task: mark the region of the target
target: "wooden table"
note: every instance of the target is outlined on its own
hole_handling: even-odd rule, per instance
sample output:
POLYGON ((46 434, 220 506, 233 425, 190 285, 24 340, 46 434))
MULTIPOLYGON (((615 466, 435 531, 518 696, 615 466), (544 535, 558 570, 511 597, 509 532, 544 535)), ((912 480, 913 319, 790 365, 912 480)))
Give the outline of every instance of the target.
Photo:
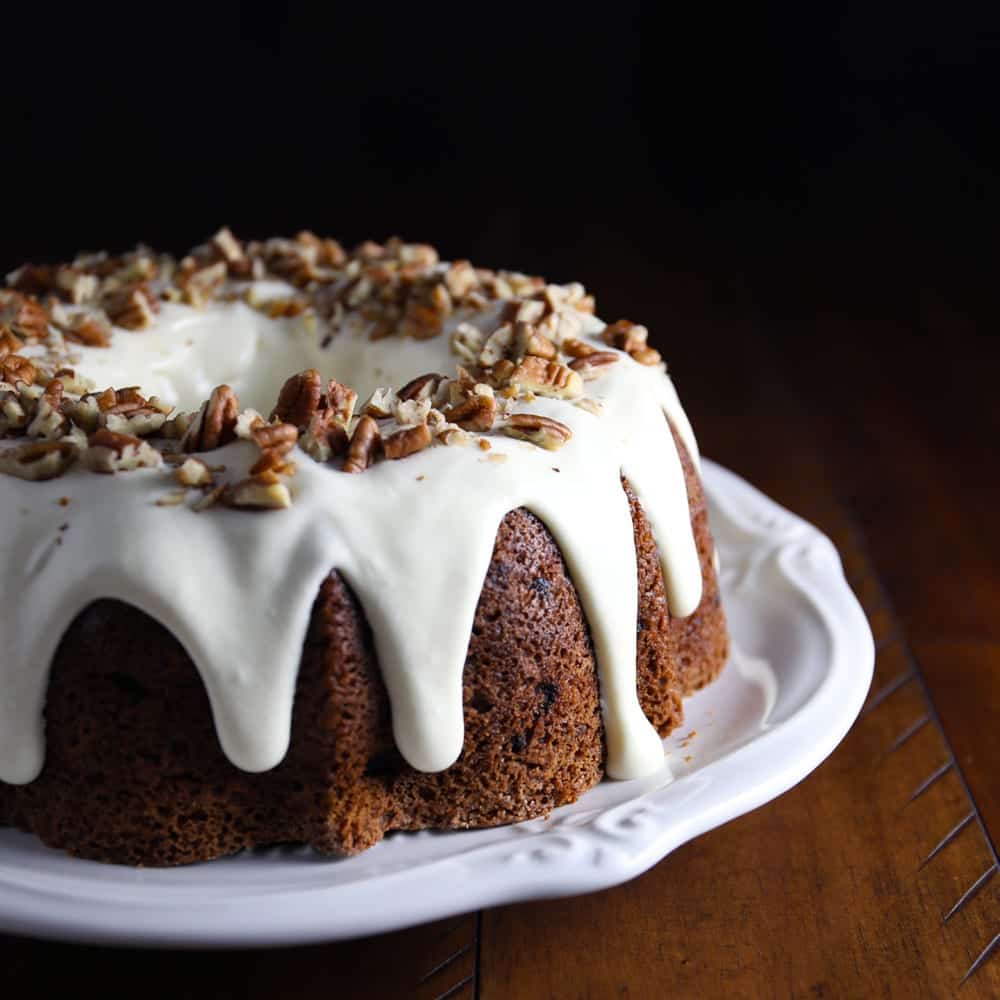
POLYGON ((620 311, 648 321, 668 359, 705 451, 829 534, 841 551, 846 572, 870 619, 878 649, 875 679, 863 714, 832 758, 783 797, 680 848, 646 874, 621 887, 583 897, 506 906, 380 937, 301 949, 236 953, 156 953, 0 939, 5 994, 58 995, 92 981, 105 996, 321 997, 344 996, 459 998, 734 996, 747 997, 1000 996, 1000 889, 995 842, 1000 825, 1000 566, 997 349, 977 342, 977 324, 959 295, 924 294, 912 280, 905 301, 883 295, 844 297, 828 273, 824 293, 790 262, 786 297, 775 280, 770 299, 746 293, 754 284, 648 271, 611 285, 609 316, 620 311))

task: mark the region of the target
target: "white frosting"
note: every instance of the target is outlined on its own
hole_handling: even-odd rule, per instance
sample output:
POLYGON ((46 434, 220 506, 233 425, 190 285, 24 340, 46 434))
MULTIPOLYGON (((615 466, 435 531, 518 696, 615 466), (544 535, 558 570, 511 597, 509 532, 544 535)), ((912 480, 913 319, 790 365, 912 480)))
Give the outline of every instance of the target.
MULTIPOLYGON (((76 467, 55 481, 31 483, 0 476, 0 505, 6 521, 0 544, 0 634, 0 781, 29 783, 44 763, 44 704, 50 663, 66 626, 90 603, 105 596, 129 602, 164 624, 186 648, 204 681, 222 748, 234 765, 251 772, 275 767, 287 752, 297 668, 317 589, 331 569, 340 570, 365 610, 391 701, 395 741, 406 760, 417 769, 434 772, 453 764, 463 745, 462 675, 473 619, 499 523, 507 512, 523 505, 552 531, 578 590, 595 645, 608 750, 608 775, 635 778, 662 765, 662 744, 640 708, 636 690, 637 576, 631 517, 619 475, 626 475, 642 503, 661 555, 671 613, 690 615, 701 601, 701 571, 689 519, 683 471, 664 412, 697 462, 697 446, 670 380, 659 368, 647 368, 624 358, 586 388, 604 406, 599 416, 565 401, 541 399, 511 407, 548 415, 571 427, 573 439, 555 453, 500 435, 491 435, 492 450, 436 446, 401 461, 382 461, 361 475, 348 475, 298 453, 299 473, 288 483, 294 499, 291 509, 255 514, 218 508, 202 513, 155 503, 175 486, 166 468, 100 476, 76 467)), ((309 366, 355 387, 363 397, 377 385, 401 385, 419 373, 455 370, 446 335, 424 342, 396 338, 372 343, 358 327, 342 330, 323 348, 324 333, 299 319, 272 320, 238 302, 198 310, 166 304, 154 329, 139 333, 115 330, 111 349, 81 349, 77 370, 103 386, 135 385, 185 409, 193 409, 222 381, 233 386, 242 404, 268 413, 286 376, 309 366)), ((209 454, 230 482, 243 478, 258 452, 251 444, 237 442, 209 454)), ((593 336, 603 325, 587 316, 586 334, 593 336)))

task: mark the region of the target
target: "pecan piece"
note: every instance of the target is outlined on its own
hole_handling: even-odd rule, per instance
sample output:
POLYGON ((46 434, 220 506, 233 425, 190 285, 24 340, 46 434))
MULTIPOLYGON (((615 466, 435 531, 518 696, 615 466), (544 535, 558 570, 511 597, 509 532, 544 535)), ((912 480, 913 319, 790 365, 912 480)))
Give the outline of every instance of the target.
POLYGON ((662 359, 660 352, 648 346, 644 346, 629 353, 632 359, 642 365, 651 366, 659 364, 662 359))
POLYGON ((584 381, 590 381, 600 376, 612 365, 618 362, 620 355, 610 351, 594 351, 593 353, 574 359, 569 365, 570 369, 580 374, 584 381))
POLYGON ((68 323, 59 326, 67 340, 83 344, 87 346, 105 348, 110 347, 111 325, 103 316, 80 314, 71 318, 68 323))
POLYGON ((212 484, 212 475, 207 465, 197 458, 189 457, 179 466, 175 470, 174 474, 175 478, 180 485, 191 488, 208 486, 212 484))
POLYGON ((251 478, 234 485, 228 495, 228 502, 233 506, 246 508, 265 509, 283 509, 291 506, 291 496, 286 485, 282 482, 264 483, 251 478))
POLYGON ((176 283, 184 302, 196 308, 202 308, 211 300, 225 281, 227 274, 227 265, 225 261, 219 261, 213 264, 180 274, 176 277, 176 283))
POLYGON ((330 461, 334 456, 342 455, 348 450, 349 442, 346 426, 336 421, 333 410, 324 410, 315 414, 299 440, 299 447, 316 461, 322 463, 330 461))
POLYGON ((514 327, 514 351, 515 357, 536 356, 548 360, 555 360, 557 356, 557 350, 554 343, 531 323, 518 321, 514 327))
POLYGON ((604 343, 630 354, 646 346, 648 334, 646 327, 633 323, 628 320, 619 320, 605 327, 600 336, 604 343))
POLYGON ((331 379, 327 382, 325 402, 325 409, 331 413, 333 421, 338 424, 346 431, 353 416, 357 400, 357 393, 349 387, 341 384, 335 380, 331 379))
POLYGON ((444 376, 433 373, 428 373, 415 378, 402 387, 397 394, 398 399, 404 401, 429 399, 434 396, 444 376))
POLYGON ((355 474, 362 472, 372 464, 376 457, 381 444, 381 440, 377 422, 370 416, 364 414, 359 421, 351 438, 347 456, 343 468, 344 472, 355 474))
POLYGON ((236 395, 228 385, 222 385, 215 388, 209 398, 202 406, 181 441, 181 450, 187 452, 193 451, 200 452, 208 451, 223 446, 236 438, 236 425, 239 414, 239 404, 236 395))
POLYGON ((85 465, 93 471, 101 473, 113 473, 119 471, 130 471, 135 469, 158 467, 162 462, 162 455, 148 443, 136 437, 111 431, 102 427, 88 437, 88 445, 83 457, 85 465))
POLYGON ((22 382, 28 385, 33 385, 37 375, 36 367, 26 358, 15 354, 0 358, 0 381, 12 384, 22 382))
POLYGON ((97 276, 73 266, 61 266, 55 273, 54 285, 72 304, 80 304, 93 300, 97 296, 99 285, 97 276))
POLYGON ((431 444, 432 436, 429 427, 425 424, 419 424, 412 427, 402 429, 390 435, 383 443, 385 458, 394 460, 404 458, 416 453, 426 448, 431 444))
POLYGON ((574 399, 583 394, 582 378, 578 373, 559 363, 532 356, 526 356, 510 375, 510 381, 538 395, 562 399, 574 399))
POLYGON ((45 310, 36 299, 25 295, 15 294, 7 304, 2 317, 15 333, 27 340, 35 340, 45 338, 48 334, 48 316, 45 310))
POLYGON ((504 433, 508 436, 527 441, 548 450, 558 450, 573 437, 570 428, 558 421, 538 414, 519 413, 513 415, 503 429, 504 433))
POLYGON ((292 475, 296 472, 296 464, 286 458, 286 452, 282 452, 279 447, 263 450, 257 460, 249 470, 251 477, 262 483, 269 484, 279 482, 281 476, 292 475))
POLYGON ((0 452, 0 473, 31 481, 49 480, 62 475, 77 458, 77 450, 71 443, 62 441, 44 441, 27 444, 0 452))
POLYGON ((496 401, 493 396, 478 394, 474 394, 447 412, 449 421, 466 430, 477 431, 487 431, 492 428, 496 413, 496 401))
POLYGON ((284 455, 293 449, 298 439, 298 430, 294 425, 286 423, 273 423, 269 424, 259 424, 251 430, 251 437, 255 444, 263 451, 273 451, 280 455, 284 455))
POLYGON ((123 287, 107 296, 103 304, 106 312, 113 323, 121 327, 132 330, 139 330, 147 328, 154 322, 157 306, 155 298, 143 282, 123 287))
POLYGON ((12 354, 16 354, 24 345, 22 341, 15 335, 8 325, 4 324, 0 326, 0 360, 12 354))
POLYGON ((305 428, 319 408, 323 389, 321 376, 316 369, 308 369, 287 379, 281 390, 276 404, 270 415, 271 420, 278 419, 285 423, 289 423, 301 430, 305 428))

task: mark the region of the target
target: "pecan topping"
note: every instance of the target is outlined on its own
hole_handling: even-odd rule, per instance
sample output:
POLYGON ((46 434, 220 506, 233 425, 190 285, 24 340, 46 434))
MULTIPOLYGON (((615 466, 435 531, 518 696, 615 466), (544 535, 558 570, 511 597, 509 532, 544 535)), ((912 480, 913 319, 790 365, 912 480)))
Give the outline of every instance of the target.
POLYGON ((99 315, 93 315, 79 314, 71 319, 67 324, 61 324, 60 328, 67 339, 88 346, 106 348, 110 346, 111 330, 110 323, 103 317, 99 315))
POLYGON ((214 296, 225 280, 227 275, 227 265, 225 261, 219 261, 214 264, 199 268, 192 271, 179 273, 176 278, 176 283, 184 302, 198 308, 204 307, 214 296))
POLYGON ((104 309, 113 323, 126 329, 137 330, 148 328, 154 322, 156 307, 156 300, 145 284, 139 283, 126 286, 120 290, 112 293, 103 301, 104 309))
POLYGON ((22 341, 15 335, 8 325, 4 324, 0 326, 0 360, 12 354, 16 354, 24 345, 22 341))
POLYGON ((567 338, 562 340, 561 347, 562 352, 576 359, 587 357, 597 352, 597 349, 587 342, 574 338, 567 338))
POLYGON ((316 461, 323 463, 330 461, 334 457, 344 454, 348 450, 349 440, 346 425, 336 422, 333 410, 323 410, 313 415, 307 428, 299 440, 299 446, 316 461))
POLYGON ((28 385, 34 384, 37 374, 36 368, 28 359, 15 354, 0 358, 0 381, 12 384, 23 382, 28 385))
POLYGON ((83 457, 84 462, 92 471, 106 473, 156 467, 162 463, 162 455, 146 442, 136 437, 111 431, 102 427, 88 437, 88 445, 83 457))
POLYGON ((204 403, 181 441, 181 450, 187 452, 193 451, 200 452, 212 450, 228 443, 236 438, 236 425, 239 413, 239 402, 232 389, 225 384, 214 389, 209 399, 204 403))
POLYGON ((509 421, 503 428, 504 433, 512 437, 528 441, 547 450, 556 450, 568 442, 572 436, 570 428, 558 421, 538 414, 519 413, 511 416, 509 421))
POLYGON ((448 411, 447 416, 451 422, 466 430, 475 431, 487 431, 492 428, 496 413, 496 402, 495 397, 475 394, 448 411))
POLYGON ((264 450, 249 471, 251 476, 259 482, 267 484, 278 482, 281 476, 293 475, 296 470, 296 464, 285 457, 286 453, 281 451, 279 447, 264 450))
POLYGON ((585 356, 577 358, 569 364, 569 368, 579 373, 586 382, 598 377, 619 360, 620 354, 608 351, 595 351, 585 356))
POLYGON ((45 441, 27 444, 0 452, 0 473, 31 481, 49 480, 62 475, 77 458, 77 450, 71 443, 60 441, 45 441))
POLYGON ((373 417, 364 414, 360 419, 351 438, 347 457, 343 467, 343 471, 351 474, 362 472, 372 464, 378 452, 381 442, 378 425, 373 417))
POLYGON ((295 426, 287 423, 273 423, 269 424, 261 424, 252 429, 251 437, 255 444, 263 451, 273 450, 279 455, 285 455, 294 448, 298 438, 298 431, 295 426))
POLYGON ((345 386, 331 378, 327 383, 326 391, 325 408, 331 413, 333 421, 338 424, 346 431, 353 416, 357 400, 357 393, 349 387, 345 386))
POLYGON ((32 297, 15 293, 9 299, 0 313, 0 317, 16 334, 27 340, 35 340, 45 338, 48 334, 48 317, 44 308, 32 297))
POLYGON ((510 375, 510 381, 519 385, 523 388, 542 396, 563 399, 574 399, 583 394, 582 378, 578 373, 561 364, 532 356, 526 356, 510 375))
POLYGON ((392 460, 404 458, 423 450, 431 444, 432 436, 429 427, 425 424, 418 425, 397 431, 384 440, 383 447, 385 457, 392 460))
POLYGON ((547 360, 555 360, 557 356, 557 350, 555 344, 535 327, 529 323, 520 321, 515 324, 514 331, 514 353, 516 358, 522 358, 529 355, 540 357, 547 360))
POLYGON ((291 506, 291 496, 286 485, 281 482, 264 483, 251 478, 234 485, 228 495, 228 500, 231 505, 238 507, 264 509, 283 509, 291 506))
POLYGON ((277 402, 270 416, 271 421, 277 419, 301 429, 305 428, 319 408, 322 395, 322 379, 317 369, 308 369, 287 379, 282 388, 277 402))
POLYGON ((175 469, 174 476, 179 484, 186 487, 200 487, 212 485, 212 475, 207 465, 197 458, 189 457, 179 466, 175 469))
POLYGON ((626 320, 620 320, 608 326, 601 332, 601 338, 608 344, 626 352, 636 361, 641 364, 650 366, 659 364, 661 360, 660 353, 647 345, 648 330, 644 327, 626 320))
POLYGON ((73 266, 64 266, 57 269, 55 276, 54 285, 72 304, 80 304, 93 300, 97 296, 99 285, 98 277, 73 266))
POLYGON ((423 400, 432 398, 436 392, 444 376, 432 373, 428 373, 417 377, 406 384, 397 393, 398 398, 403 401, 416 400, 423 400))

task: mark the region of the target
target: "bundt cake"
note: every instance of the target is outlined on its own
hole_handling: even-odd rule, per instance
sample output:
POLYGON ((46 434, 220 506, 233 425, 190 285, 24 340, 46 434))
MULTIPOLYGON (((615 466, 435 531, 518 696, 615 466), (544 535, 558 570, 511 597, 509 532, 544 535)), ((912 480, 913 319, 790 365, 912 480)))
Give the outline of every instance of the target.
POLYGON ((125 256, 82 255, 70 264, 21 267, 0 292, 0 480, 2 596, 0 603, 0 819, 76 856, 136 865, 167 865, 206 860, 258 845, 300 841, 330 854, 356 854, 393 830, 480 828, 544 815, 602 780, 636 778, 664 765, 662 737, 682 718, 682 697, 716 677, 726 658, 727 641, 692 433, 660 357, 634 322, 601 323, 584 288, 440 259, 431 247, 394 240, 345 250, 312 234, 245 244, 224 229, 178 262, 140 247, 125 256))

